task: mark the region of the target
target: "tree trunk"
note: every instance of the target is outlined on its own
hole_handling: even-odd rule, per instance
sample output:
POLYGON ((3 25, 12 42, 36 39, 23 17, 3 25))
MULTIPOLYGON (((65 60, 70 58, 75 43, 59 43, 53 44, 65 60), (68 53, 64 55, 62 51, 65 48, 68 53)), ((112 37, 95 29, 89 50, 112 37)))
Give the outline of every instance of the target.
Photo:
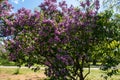
POLYGON ((96 61, 97 63, 96 59, 93 59, 93 65, 96 65, 96 61))
POLYGON ((80 70, 80 80, 84 80, 83 71, 82 67, 80 70))

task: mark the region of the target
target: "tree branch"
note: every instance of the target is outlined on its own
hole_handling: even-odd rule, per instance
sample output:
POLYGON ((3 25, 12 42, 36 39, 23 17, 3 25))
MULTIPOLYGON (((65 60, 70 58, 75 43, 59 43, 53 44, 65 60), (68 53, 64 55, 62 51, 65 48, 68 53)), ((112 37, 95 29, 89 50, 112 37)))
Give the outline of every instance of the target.
POLYGON ((88 66, 88 73, 86 73, 86 75, 84 76, 84 80, 86 78, 89 73, 90 75, 90 63, 88 66))

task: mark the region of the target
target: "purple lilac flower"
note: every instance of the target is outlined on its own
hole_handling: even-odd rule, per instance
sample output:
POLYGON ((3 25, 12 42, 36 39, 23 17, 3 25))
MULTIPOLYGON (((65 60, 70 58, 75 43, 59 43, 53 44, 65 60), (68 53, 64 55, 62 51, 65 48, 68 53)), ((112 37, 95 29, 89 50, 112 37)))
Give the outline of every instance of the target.
POLYGON ((81 2, 80 5, 81 6, 84 8, 85 8, 85 3, 81 2))
POLYGON ((51 2, 57 2, 57 0, 51 0, 51 2))
POLYGON ((15 54, 11 53, 8 55, 11 57, 9 57, 11 61, 15 60, 16 58, 15 54))
POLYGON ((99 1, 100 0, 95 0, 95 4, 96 10, 98 10, 100 6, 99 1))
POLYGON ((53 26, 54 22, 54 21, 49 19, 45 19, 44 21, 43 19, 43 24, 48 23, 48 24, 52 24, 53 26))
POLYGON ((90 6, 90 1, 88 0, 86 0, 86 5, 89 6, 90 6))
POLYGON ((59 37, 57 36, 55 36, 54 39, 56 42, 60 42, 61 41, 59 37))
POLYGON ((67 6, 66 1, 61 1, 63 2, 59 2, 59 6, 62 7, 67 6))

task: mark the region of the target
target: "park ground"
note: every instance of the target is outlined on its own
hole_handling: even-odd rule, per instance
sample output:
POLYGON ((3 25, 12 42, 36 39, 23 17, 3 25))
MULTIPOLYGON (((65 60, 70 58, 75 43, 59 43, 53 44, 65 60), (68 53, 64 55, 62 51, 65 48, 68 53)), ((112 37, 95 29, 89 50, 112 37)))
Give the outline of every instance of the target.
MULTIPOLYGON (((24 67, 20 68, 20 69, 16 67, 6 67, 2 66, 1 68, 0 66, 0 80, 45 80, 43 79, 47 78, 44 73, 44 68, 41 68, 39 71, 35 72, 28 68, 24 67)), ((98 69, 100 68, 91 68, 91 73, 87 76, 86 80, 104 80, 106 79, 102 77, 106 77, 105 72, 100 70, 98 69)), ((117 74, 112 76, 111 79, 109 76, 107 80, 120 80, 120 72, 117 74)), ((87 70, 87 69, 84 70, 86 74, 87 70)))

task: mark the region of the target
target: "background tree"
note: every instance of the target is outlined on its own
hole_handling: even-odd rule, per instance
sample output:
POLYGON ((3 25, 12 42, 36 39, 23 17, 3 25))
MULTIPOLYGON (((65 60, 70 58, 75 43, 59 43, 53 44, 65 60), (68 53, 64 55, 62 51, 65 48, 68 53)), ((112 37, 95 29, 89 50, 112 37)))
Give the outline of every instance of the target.
POLYGON ((117 15, 115 14, 114 16, 113 11, 109 10, 107 10, 103 12, 98 15, 99 17, 99 21, 98 19, 97 24, 99 24, 99 26, 102 26, 98 28, 97 26, 95 34, 99 33, 98 34, 100 35, 95 36, 99 39, 102 39, 97 45, 93 46, 94 52, 93 50, 94 54, 93 56, 92 54, 93 58, 91 59, 94 59, 94 57, 99 57, 99 61, 103 63, 101 64, 104 65, 104 69, 102 70, 111 70, 111 71, 108 72, 109 77, 110 76, 115 73, 111 68, 116 66, 120 63, 119 61, 119 57, 120 53, 119 48, 120 42, 119 44, 120 34, 120 27, 118 26, 119 22, 118 18, 114 17, 117 15), (101 58, 101 60, 99 56, 103 56, 101 58), (100 33, 102 34, 99 34, 100 33))

